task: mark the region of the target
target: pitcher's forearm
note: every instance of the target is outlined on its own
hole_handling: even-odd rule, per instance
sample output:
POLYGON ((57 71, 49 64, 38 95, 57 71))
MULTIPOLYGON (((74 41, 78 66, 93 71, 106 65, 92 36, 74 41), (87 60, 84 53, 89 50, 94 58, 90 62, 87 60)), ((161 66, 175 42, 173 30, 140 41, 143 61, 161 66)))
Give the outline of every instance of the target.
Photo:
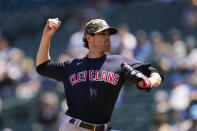
POLYGON ((36 62, 36 66, 37 66, 45 62, 46 61, 51 59, 49 54, 50 46, 50 41, 52 37, 59 27, 60 27, 61 23, 58 18, 54 18, 56 19, 53 19, 53 21, 57 21, 57 24, 55 25, 49 26, 49 21, 50 23, 49 18, 46 25, 45 26, 42 37, 40 44, 40 45, 37 55, 36 62))
POLYGON ((43 36, 41 40, 39 49, 37 54, 36 61, 36 66, 37 66, 45 62, 46 61, 51 59, 49 52, 50 48, 50 38, 46 38, 48 37, 43 36))

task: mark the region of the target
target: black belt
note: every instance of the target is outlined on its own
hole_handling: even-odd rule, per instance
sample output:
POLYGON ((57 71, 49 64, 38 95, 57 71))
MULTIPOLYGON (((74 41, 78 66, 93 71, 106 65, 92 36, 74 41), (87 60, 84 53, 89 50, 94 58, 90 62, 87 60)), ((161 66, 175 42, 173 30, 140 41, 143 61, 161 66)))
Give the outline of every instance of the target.
MULTIPOLYGON (((100 125, 96 126, 91 124, 85 123, 81 121, 80 125, 78 126, 89 130, 98 131, 104 131, 105 127, 105 125, 100 125)), ((70 118, 69 123, 74 124, 76 120, 75 119, 71 119, 70 118)))

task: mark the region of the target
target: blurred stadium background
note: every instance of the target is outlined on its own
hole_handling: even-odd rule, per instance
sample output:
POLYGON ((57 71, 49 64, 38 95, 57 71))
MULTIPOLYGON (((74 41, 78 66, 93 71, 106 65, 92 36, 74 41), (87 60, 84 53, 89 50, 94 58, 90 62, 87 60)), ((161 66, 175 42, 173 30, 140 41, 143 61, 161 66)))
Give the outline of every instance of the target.
POLYGON ((126 83, 117 102, 112 119, 110 123, 114 129, 126 131, 196 131, 197 109, 197 45, 196 41, 197 33, 197 8, 193 6, 191 0, 55 0, 28 0, 24 1, 16 0, 1 0, 0 3, 0 131, 57 131, 59 125, 64 118, 63 115, 66 109, 63 86, 61 83, 38 76, 35 71, 35 59, 39 45, 43 29, 48 18, 58 18, 62 21, 62 25, 53 37, 51 47, 51 55, 54 60, 65 60, 71 57, 82 57, 87 53, 81 41, 83 25, 89 20, 95 18, 103 18, 112 26, 118 27, 119 33, 111 38, 112 42, 112 49, 110 54, 122 54, 132 58, 133 57, 139 60, 150 63, 160 71, 164 75, 165 80, 159 88, 155 88, 149 93, 145 93, 126 83))

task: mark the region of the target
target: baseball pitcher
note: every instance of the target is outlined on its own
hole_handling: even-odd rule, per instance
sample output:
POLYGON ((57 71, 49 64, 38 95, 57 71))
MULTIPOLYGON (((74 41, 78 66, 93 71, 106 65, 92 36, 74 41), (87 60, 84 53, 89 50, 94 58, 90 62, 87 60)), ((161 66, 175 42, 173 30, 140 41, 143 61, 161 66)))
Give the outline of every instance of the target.
POLYGON ((56 62, 52 61, 50 55, 49 51, 50 45, 50 41, 56 30, 60 27, 61 23, 57 18, 57 25, 49 26, 49 20, 44 29, 38 52, 36 61, 37 71, 40 75, 60 81, 64 84, 65 96, 67 101, 68 109, 65 114, 65 121, 61 125, 59 131, 105 131, 110 130, 109 122, 111 118, 113 110, 121 88, 125 81, 130 81, 131 83, 136 85, 138 89, 143 90, 147 92, 151 91, 152 87, 159 86, 162 81, 162 78, 158 71, 152 67, 147 63, 143 63, 134 59, 130 59, 124 56, 120 55, 108 55, 106 54, 110 49, 111 44, 110 39, 110 35, 117 33, 117 28, 109 27, 105 20, 99 19, 94 19, 90 21, 85 25, 84 32, 83 42, 85 47, 89 49, 88 55, 81 59, 71 59, 67 61, 63 62, 56 62))

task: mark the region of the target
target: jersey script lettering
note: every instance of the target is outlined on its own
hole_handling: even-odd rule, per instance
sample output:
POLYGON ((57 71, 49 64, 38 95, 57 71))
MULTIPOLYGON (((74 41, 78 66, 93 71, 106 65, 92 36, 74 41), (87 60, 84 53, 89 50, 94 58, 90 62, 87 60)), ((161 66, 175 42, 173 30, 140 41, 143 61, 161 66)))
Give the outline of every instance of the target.
POLYGON ((69 78, 71 85, 73 86, 78 83, 81 82, 85 82, 87 79, 91 81, 102 81, 110 83, 114 85, 117 85, 119 79, 119 75, 112 72, 102 71, 102 72, 99 76, 99 71, 97 70, 91 70, 87 71, 82 71, 75 74, 70 75, 69 78), (88 71, 89 75, 87 75, 87 73, 88 71))

